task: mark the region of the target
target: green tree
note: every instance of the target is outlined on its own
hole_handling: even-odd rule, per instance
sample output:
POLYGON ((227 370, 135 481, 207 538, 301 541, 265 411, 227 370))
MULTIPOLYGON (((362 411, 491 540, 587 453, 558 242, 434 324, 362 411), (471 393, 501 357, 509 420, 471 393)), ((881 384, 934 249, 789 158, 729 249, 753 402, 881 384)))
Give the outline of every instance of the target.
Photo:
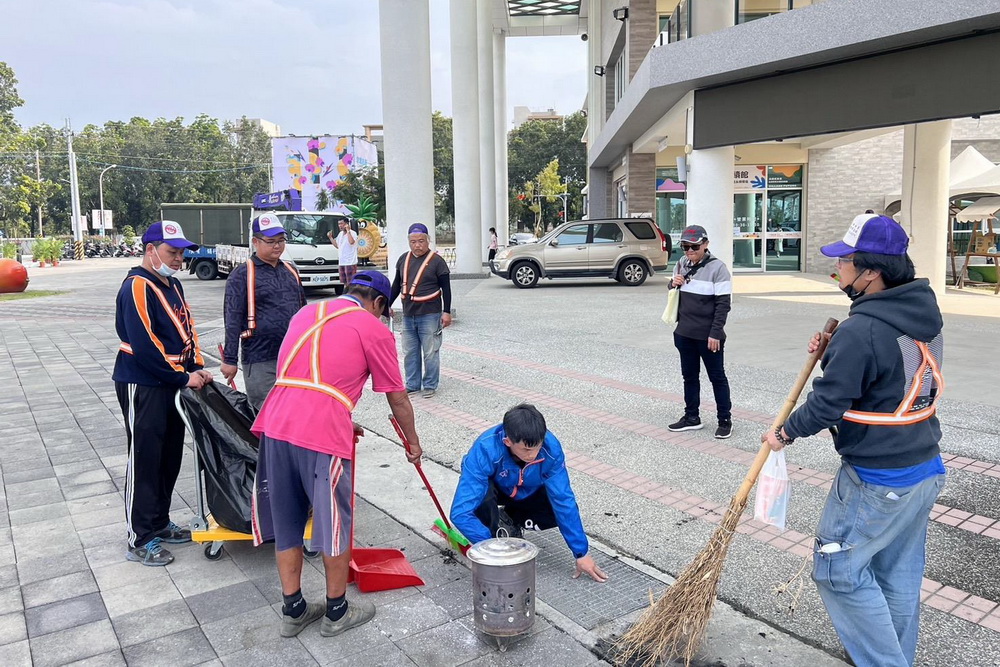
POLYGON ((435 226, 453 230, 454 222, 454 170, 452 118, 443 115, 440 111, 435 111, 432 115, 432 131, 433 153, 435 200, 435 226))

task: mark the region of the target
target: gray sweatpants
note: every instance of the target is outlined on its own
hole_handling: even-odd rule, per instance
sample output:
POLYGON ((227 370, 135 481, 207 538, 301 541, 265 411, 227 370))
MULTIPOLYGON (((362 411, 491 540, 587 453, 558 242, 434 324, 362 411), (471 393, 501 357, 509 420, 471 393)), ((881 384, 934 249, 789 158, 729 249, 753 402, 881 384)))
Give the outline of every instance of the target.
POLYGON ((276 369, 277 359, 244 365, 244 376, 246 392, 250 403, 255 410, 259 411, 267 395, 276 382, 276 369))

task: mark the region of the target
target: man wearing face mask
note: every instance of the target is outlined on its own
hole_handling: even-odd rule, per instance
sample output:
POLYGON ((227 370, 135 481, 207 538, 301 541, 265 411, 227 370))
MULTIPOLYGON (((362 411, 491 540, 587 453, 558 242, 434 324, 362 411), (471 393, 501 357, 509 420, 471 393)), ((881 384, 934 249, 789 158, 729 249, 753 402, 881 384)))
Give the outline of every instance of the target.
POLYGON ((120 288, 116 302, 116 331, 121 340, 113 374, 118 399, 125 418, 128 458, 124 488, 128 543, 126 559, 150 566, 163 566, 173 561, 173 556, 161 543, 182 543, 191 541, 191 532, 169 520, 171 496, 181 465, 185 427, 174 405, 176 392, 183 387, 199 388, 212 381, 212 375, 205 370, 193 319, 180 282, 172 276, 181 268, 184 249, 199 247, 186 239, 180 224, 170 221, 154 222, 142 236, 145 252, 141 265, 131 270, 120 288))
MULTIPOLYGON (((762 436, 776 452, 796 439, 836 426, 835 446, 842 460, 819 523, 813 559, 813 576, 836 631, 856 666, 901 667, 914 664, 919 622, 920 595, 929 512, 946 480, 940 450, 941 429, 935 413, 944 385, 941 369, 943 345, 941 313, 927 279, 916 279, 905 230, 889 217, 866 214, 855 217, 843 241, 821 247, 822 254, 837 259, 839 286, 852 301, 849 317, 834 332, 822 360, 823 376, 815 380, 806 402, 792 413, 785 424, 762 436)), ((808 345, 812 352, 820 341, 818 333, 808 345)))

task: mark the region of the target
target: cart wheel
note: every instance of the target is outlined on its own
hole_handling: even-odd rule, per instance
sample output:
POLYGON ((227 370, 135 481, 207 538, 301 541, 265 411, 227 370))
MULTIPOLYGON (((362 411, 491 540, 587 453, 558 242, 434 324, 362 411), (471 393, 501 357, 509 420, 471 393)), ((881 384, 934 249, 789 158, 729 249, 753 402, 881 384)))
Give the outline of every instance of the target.
POLYGON ((215 561, 221 559, 223 554, 223 550, 222 543, 217 543, 213 542, 206 545, 204 551, 204 555, 208 560, 215 561))
POLYGON ((319 555, 319 551, 314 551, 304 546, 303 551, 304 556, 309 559, 314 559, 319 555))

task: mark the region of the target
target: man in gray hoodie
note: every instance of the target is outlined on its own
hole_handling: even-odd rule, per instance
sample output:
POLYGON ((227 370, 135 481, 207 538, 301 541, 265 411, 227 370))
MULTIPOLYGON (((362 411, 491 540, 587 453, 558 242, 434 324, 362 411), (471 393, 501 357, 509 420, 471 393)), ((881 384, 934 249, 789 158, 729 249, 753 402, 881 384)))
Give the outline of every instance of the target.
MULTIPOLYGON (((791 414, 786 423, 763 437, 775 452, 801 438, 835 425, 839 431, 834 444, 842 459, 818 526, 813 561, 813 577, 839 637, 854 663, 860 667, 909 667, 914 661, 918 634, 920 595, 929 512, 946 480, 939 447, 941 429, 934 412, 944 386, 941 368, 943 346, 941 313, 927 279, 916 279, 904 229, 889 217, 866 214, 855 217, 843 241, 822 247, 821 253, 837 259, 839 286, 853 302, 848 319, 834 332, 822 360, 823 376, 816 379, 806 402, 791 414)), ((813 352, 819 344, 818 334, 808 345, 813 352)))

